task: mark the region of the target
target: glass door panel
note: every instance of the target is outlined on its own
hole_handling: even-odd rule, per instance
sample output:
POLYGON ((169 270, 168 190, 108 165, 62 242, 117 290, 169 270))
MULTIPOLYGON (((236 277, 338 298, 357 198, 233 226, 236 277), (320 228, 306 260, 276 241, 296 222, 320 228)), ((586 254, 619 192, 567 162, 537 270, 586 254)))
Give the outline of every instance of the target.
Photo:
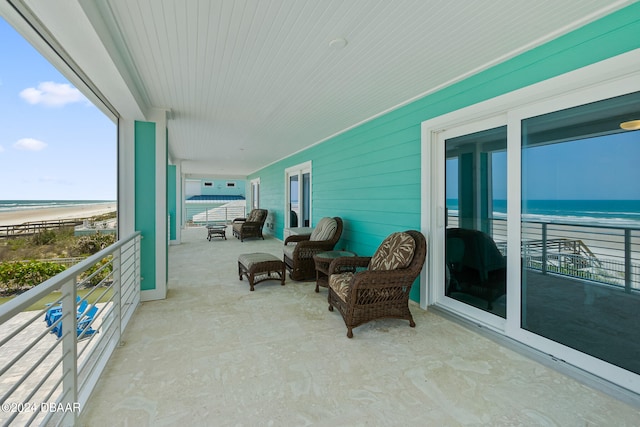
POLYGON ((300 200, 302 200, 302 205, 300 210, 301 214, 301 226, 306 227, 310 227, 311 223, 310 221, 311 217, 310 208, 311 203, 310 196, 311 196, 310 189, 310 173, 302 173, 302 184, 301 189, 300 200))
POLYGON ((637 267, 640 263, 640 171, 637 165, 640 154, 640 131, 624 131, 619 124, 633 118, 638 119, 640 92, 626 95, 522 120, 522 210, 521 223, 522 245, 522 302, 521 327, 528 331, 636 373, 640 373, 640 329, 637 322, 640 309, 640 281, 637 267))
POLYGON ((506 125, 445 140, 446 167, 445 192, 446 196, 445 277, 445 296, 506 319, 506 160, 507 132, 506 125))
POLYGON ((285 173, 286 179, 286 202, 285 209, 286 211, 285 228, 306 227, 311 227, 312 222, 311 217, 312 192, 311 185, 311 162, 308 162, 286 169, 285 173))
POLYGON ((256 209, 259 208, 259 195, 260 181, 258 180, 254 180, 252 181, 251 182, 251 205, 252 209, 256 209))
POLYGON ((289 227, 298 227, 303 225, 300 222, 300 217, 301 217, 299 193, 300 193, 299 182, 299 174, 289 175, 289 227))

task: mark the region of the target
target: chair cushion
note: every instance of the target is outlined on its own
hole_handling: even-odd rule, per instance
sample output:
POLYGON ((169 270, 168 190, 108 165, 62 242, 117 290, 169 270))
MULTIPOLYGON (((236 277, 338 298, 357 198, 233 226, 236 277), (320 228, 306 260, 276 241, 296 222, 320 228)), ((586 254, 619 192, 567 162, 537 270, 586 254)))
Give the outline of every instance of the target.
POLYGON ((330 275, 329 280, 329 285, 339 297, 341 300, 346 302, 348 292, 351 281, 355 273, 347 272, 339 274, 334 274, 330 275))
POLYGON ((253 209, 255 210, 252 210, 247 218, 247 222, 259 222, 261 218, 262 213, 261 210, 257 209, 253 209))
POLYGON ((324 241, 328 240, 333 237, 337 229, 337 223, 335 219, 328 217, 323 217, 318 223, 314 229, 310 237, 310 241, 324 241))
POLYGON ((408 233, 400 232, 395 232, 386 238, 379 247, 371 259, 369 266, 369 270, 377 271, 388 270, 393 270, 408 267, 412 260, 415 250, 415 241, 408 233))
POLYGON ((251 269, 254 265, 265 262, 278 261, 282 261, 274 255, 267 253, 247 253, 245 254, 240 254, 238 258, 238 262, 245 266, 247 269, 251 269))
POLYGON ((283 251, 285 256, 290 259, 293 259, 293 253, 296 247, 296 246, 295 242, 294 244, 288 244, 283 247, 283 251))

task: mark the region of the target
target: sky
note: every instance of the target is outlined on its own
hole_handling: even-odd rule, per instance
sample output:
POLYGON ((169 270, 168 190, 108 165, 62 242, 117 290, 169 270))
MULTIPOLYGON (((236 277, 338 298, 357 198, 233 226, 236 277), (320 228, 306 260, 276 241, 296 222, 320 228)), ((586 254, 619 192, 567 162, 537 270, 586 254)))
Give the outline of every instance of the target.
MULTIPOLYGON (((523 176, 522 189, 523 197, 532 200, 640 200, 640 131, 633 131, 554 144, 540 146, 523 150, 522 158, 523 176)), ((493 154, 493 199, 506 200, 507 190, 506 151, 493 154)), ((458 171, 456 161, 447 161, 447 176, 446 195, 447 199, 457 199, 458 171)))
POLYGON ((0 17, 0 200, 115 200, 117 184, 117 125, 95 106, 6 22, 0 17))

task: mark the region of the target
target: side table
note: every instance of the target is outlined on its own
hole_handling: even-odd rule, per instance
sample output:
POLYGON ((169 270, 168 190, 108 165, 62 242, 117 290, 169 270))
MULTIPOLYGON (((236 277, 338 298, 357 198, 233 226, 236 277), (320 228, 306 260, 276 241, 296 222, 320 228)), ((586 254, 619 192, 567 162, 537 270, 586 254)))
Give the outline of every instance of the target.
POLYGON ((324 287, 328 287, 329 266, 334 259, 342 257, 353 257, 357 255, 353 252, 347 251, 327 251, 325 252, 321 252, 313 256, 316 272, 316 285, 315 292, 318 293, 320 286, 324 287))
POLYGON ((208 225, 207 228, 208 233, 207 236, 207 240, 211 241, 211 238, 217 236, 222 238, 226 241, 226 225, 208 225))

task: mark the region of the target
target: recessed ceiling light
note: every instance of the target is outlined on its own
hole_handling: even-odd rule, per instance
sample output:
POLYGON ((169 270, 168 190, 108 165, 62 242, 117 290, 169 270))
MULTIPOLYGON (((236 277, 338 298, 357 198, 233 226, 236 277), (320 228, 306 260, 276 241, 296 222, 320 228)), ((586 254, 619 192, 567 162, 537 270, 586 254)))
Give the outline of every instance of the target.
POLYGON ((622 122, 620 125, 621 128, 625 130, 640 130, 640 120, 632 120, 630 121, 622 122))
POLYGON ((329 45, 332 49, 339 50, 345 47, 348 43, 346 39, 342 38, 338 38, 331 40, 329 43, 329 45))

